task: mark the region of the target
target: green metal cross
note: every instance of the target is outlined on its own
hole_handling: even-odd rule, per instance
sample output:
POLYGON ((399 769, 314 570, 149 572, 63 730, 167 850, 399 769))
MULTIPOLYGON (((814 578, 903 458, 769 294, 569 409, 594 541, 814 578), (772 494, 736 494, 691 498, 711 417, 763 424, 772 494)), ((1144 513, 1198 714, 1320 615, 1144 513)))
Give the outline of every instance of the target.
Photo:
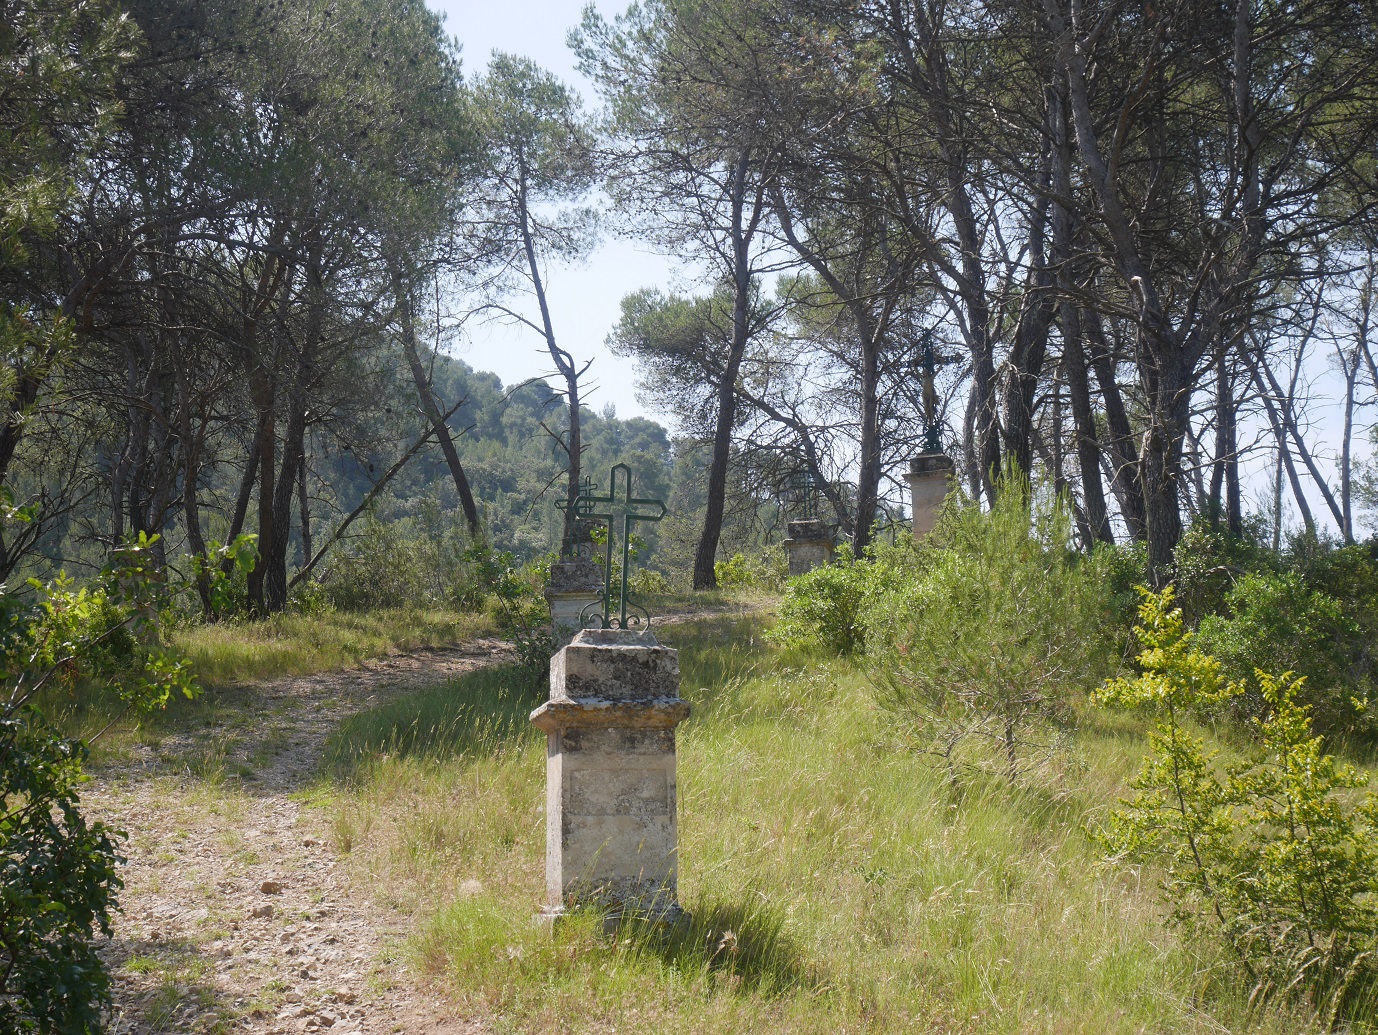
MULTIPOLYGON (((634 497, 631 490, 631 469, 620 462, 611 468, 609 490, 607 496, 581 495, 580 500, 588 505, 587 511, 580 505, 579 516, 606 521, 608 530, 604 571, 605 583, 602 593, 602 628, 628 628, 628 583, 631 530, 636 522, 659 522, 666 514, 665 504, 658 499, 634 497), (621 563, 620 590, 615 615, 612 609, 612 565, 615 533, 621 536, 621 563)), ((648 624, 649 615, 643 618, 648 624)))
POLYGON ((935 383, 937 367, 959 361, 959 357, 940 354, 934 346, 932 329, 924 329, 920 355, 910 365, 920 371, 921 379, 923 411, 921 415, 921 421, 924 428, 924 452, 929 453, 942 453, 942 422, 938 411, 940 405, 935 383))

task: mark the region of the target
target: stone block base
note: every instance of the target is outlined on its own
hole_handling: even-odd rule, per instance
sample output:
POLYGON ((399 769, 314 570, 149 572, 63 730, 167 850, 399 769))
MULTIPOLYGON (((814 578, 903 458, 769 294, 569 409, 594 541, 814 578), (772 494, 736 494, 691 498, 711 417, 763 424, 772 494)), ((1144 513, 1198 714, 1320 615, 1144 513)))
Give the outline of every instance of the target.
POLYGON ((834 555, 834 545, 823 522, 817 519, 791 520, 787 525, 787 536, 783 544, 787 558, 789 575, 792 577, 803 574, 825 564, 831 563, 834 555))
POLYGON ((953 485, 955 478, 955 462, 949 457, 942 453, 920 454, 912 460, 907 478, 912 493, 912 528, 915 539, 921 539, 929 533, 937 523, 944 502, 953 485))
POLYGON ((552 916, 574 905, 599 907, 613 914, 634 913, 653 916, 676 911, 677 848, 675 727, 688 716, 689 705, 678 697, 677 652, 660 646, 651 633, 583 629, 551 662, 551 699, 531 714, 532 722, 547 733, 547 909, 552 916))

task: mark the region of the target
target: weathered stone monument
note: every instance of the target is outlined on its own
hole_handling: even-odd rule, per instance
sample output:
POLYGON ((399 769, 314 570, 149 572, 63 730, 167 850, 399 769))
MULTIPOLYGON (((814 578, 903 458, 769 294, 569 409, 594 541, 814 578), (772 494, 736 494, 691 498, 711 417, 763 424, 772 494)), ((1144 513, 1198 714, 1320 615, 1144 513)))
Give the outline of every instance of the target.
POLYGON ((575 540, 552 565, 550 582, 544 594, 551 610, 553 649, 557 650, 569 642, 583 625, 580 614, 598 602, 600 590, 604 581, 603 574, 593 555, 594 544, 590 534, 593 524, 582 518, 575 520, 575 540))
POLYGON ((554 918, 577 904, 599 906, 620 917, 629 913, 667 919, 677 912, 677 849, 676 726, 689 715, 689 705, 679 698, 678 652, 660 645, 650 631, 615 629, 582 629, 552 661, 550 699, 533 713, 530 720, 547 734, 547 897, 543 916, 554 918))
POLYGON ((831 562, 834 555, 834 545, 829 528, 817 515, 818 485, 810 471, 796 471, 790 474, 786 487, 785 502, 790 518, 787 522, 787 536, 783 543, 788 565, 788 574, 792 577, 803 574, 817 567, 831 562))
POLYGON ((955 362, 958 357, 941 355, 934 346, 932 330, 922 337, 920 354, 913 363, 921 375, 923 409, 922 420, 925 431, 923 452, 911 460, 907 480, 911 491, 913 536, 917 540, 927 535, 937 523, 943 503, 953 486, 956 464, 942 449, 942 424, 936 384, 937 367, 955 362))
POLYGON ((955 472, 955 462, 943 452, 920 454, 911 461, 907 480, 911 489, 912 503, 912 525, 914 538, 918 539, 928 534, 936 524, 946 497, 951 490, 955 472))
POLYGON ((788 564, 788 572, 791 577, 803 574, 817 567, 831 562, 834 555, 834 543, 825 523, 816 517, 787 521, 787 537, 783 542, 788 564))
POLYGON ((632 497, 630 469, 620 464, 613 468, 607 497, 590 496, 586 516, 607 521, 604 585, 598 596, 602 608, 581 611, 581 624, 594 620, 600 628, 583 628, 552 658, 549 700, 531 714, 531 722, 547 734, 547 897, 542 916, 553 920, 574 906, 589 905, 606 909, 611 920, 631 914, 665 920, 677 914, 677 861, 676 726, 689 715, 689 705, 679 698, 678 652, 660 645, 649 629, 649 617, 628 600, 629 531, 635 522, 660 520, 666 511, 661 501, 632 497), (612 593, 614 535, 620 537, 622 562, 617 595, 612 593))

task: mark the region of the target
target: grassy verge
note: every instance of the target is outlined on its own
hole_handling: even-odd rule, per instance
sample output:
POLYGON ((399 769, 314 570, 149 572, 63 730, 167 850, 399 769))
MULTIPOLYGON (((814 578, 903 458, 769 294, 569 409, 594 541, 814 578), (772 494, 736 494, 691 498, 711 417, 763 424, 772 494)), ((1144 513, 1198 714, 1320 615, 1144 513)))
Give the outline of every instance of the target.
POLYGON ((451 644, 464 639, 496 632, 490 616, 439 610, 397 609, 360 614, 332 612, 315 615, 280 614, 267 619, 196 626, 177 632, 174 643, 191 660, 203 685, 213 686, 338 669, 386 654, 389 650, 451 644))
POLYGON ((1144 751, 1144 728, 1121 716, 1089 716, 1073 754, 1040 784, 1013 789, 999 781, 971 783, 960 800, 908 744, 890 716, 874 707, 864 673, 845 663, 790 658, 761 644, 759 619, 717 618, 670 627, 662 639, 680 649, 683 692, 695 709, 680 738, 680 889, 694 925, 673 932, 625 930, 607 940, 595 918, 576 919, 549 936, 532 924, 544 884, 544 747, 521 715, 540 695, 508 670, 490 670, 349 720, 331 747, 336 782, 324 794, 339 847, 358 878, 417 915, 416 960, 465 1006, 504 1031, 740 1032, 1185 1032, 1310 1030, 1306 1017, 1255 1012, 1213 978, 1215 961, 1189 952, 1165 926, 1150 876, 1103 863, 1087 832, 1125 788, 1144 751))
POLYGON ((653 618, 664 615, 709 615, 715 612, 765 610, 778 603, 779 594, 760 589, 734 588, 695 592, 687 591, 659 593, 635 596, 636 601, 648 610, 653 618))

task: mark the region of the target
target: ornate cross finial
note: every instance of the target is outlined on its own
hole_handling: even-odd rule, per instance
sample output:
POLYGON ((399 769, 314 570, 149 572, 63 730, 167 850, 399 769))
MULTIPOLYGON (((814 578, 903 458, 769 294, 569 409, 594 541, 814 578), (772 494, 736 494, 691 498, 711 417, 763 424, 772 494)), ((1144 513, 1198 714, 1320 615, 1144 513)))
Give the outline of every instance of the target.
MULTIPOLYGON (((631 469, 621 462, 613 466, 610 473, 610 486, 607 496, 581 495, 578 513, 582 517, 605 521, 608 529, 604 570, 604 587, 601 593, 602 628, 628 628, 628 584, 631 529, 636 522, 658 522, 666 515, 666 506, 659 499, 634 497, 631 490, 631 469), (612 594, 612 567, 614 539, 619 536, 621 541, 621 567, 619 592, 615 606, 612 594)), ((636 624, 649 624, 649 615, 639 608, 635 608, 642 613, 635 617, 636 624)))
POLYGON ((797 469, 788 473, 785 492, 789 516, 796 520, 817 518, 818 494, 819 484, 810 470, 797 469))
POLYGON ((932 329, 925 329, 922 334, 920 355, 910 365, 918 368, 921 376, 924 436, 924 452, 929 453, 942 453, 942 423, 939 413, 939 400, 936 389, 935 378, 937 367, 959 361, 960 357, 940 354, 934 346, 932 329))

